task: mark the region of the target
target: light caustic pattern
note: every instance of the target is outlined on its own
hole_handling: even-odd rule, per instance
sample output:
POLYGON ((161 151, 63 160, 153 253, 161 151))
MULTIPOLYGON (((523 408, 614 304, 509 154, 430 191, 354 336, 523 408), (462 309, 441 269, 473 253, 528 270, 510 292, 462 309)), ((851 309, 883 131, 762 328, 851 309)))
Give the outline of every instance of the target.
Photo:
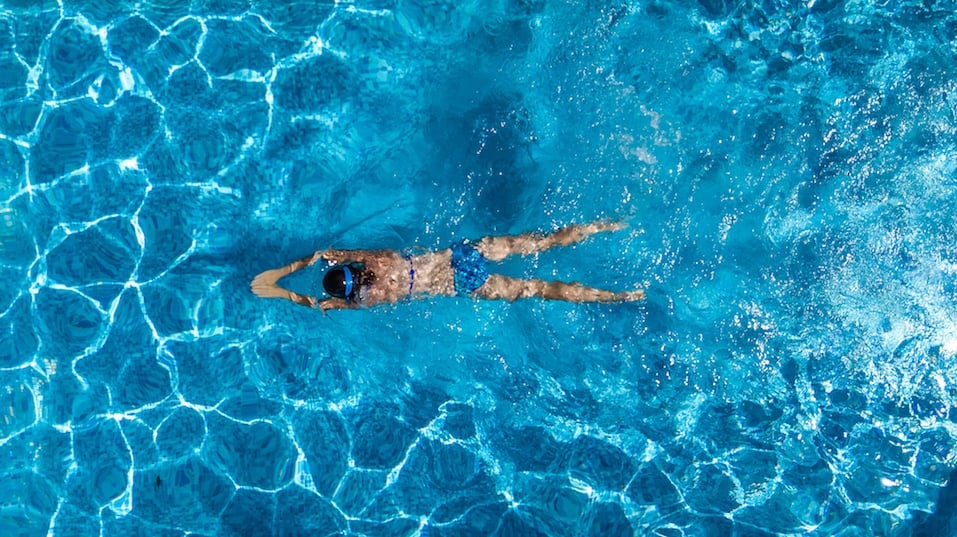
MULTIPOLYGON (((13 283, 4 295, 2 368, 9 406, 0 440, 5 457, 4 528, 25 534, 52 534, 187 531, 214 534, 382 533, 408 534, 430 523, 453 529, 458 525, 486 533, 523 524, 509 514, 482 459, 469 405, 455 403, 437 393, 415 389, 407 401, 358 404, 350 399, 348 372, 331 356, 303 360, 314 375, 280 382, 279 392, 269 392, 277 373, 259 364, 258 333, 230 331, 221 286, 228 270, 219 258, 233 248, 235 217, 245 211, 270 219, 283 208, 274 198, 289 171, 258 168, 265 155, 279 168, 308 151, 316 130, 335 129, 347 95, 403 83, 386 62, 363 54, 370 75, 362 79, 344 65, 348 53, 325 47, 324 33, 346 32, 355 19, 375 29, 383 18, 397 33, 426 34, 415 18, 398 19, 388 12, 308 2, 253 6, 142 5, 126 13, 107 6, 52 3, 30 5, 4 13, 3 160, 2 260, 4 273, 13 283), (253 174, 261 174, 266 195, 249 186, 253 174)), ((326 145, 332 165, 348 170, 355 152, 342 128, 326 145)), ((288 345, 276 349, 278 361, 290 360, 288 345)), ((399 137, 395 132, 379 127, 379 138, 399 137)))
MULTIPOLYGON (((215 16, 199 16, 187 2, 124 8, 33 2, 0 14, 3 84, 0 256, 4 278, 2 349, 5 413, 0 442, 5 455, 2 532, 26 535, 92 533, 101 525, 108 533, 127 534, 131 527, 157 532, 165 528, 216 533, 274 519, 255 516, 277 497, 283 531, 344 529, 347 508, 329 502, 338 487, 326 476, 344 474, 349 442, 341 417, 297 410, 283 422, 260 416, 258 392, 242 385, 244 335, 230 343, 207 344, 224 340, 223 262, 195 262, 224 255, 235 239, 227 233, 245 198, 235 184, 272 144, 285 145, 274 125, 290 130, 320 103, 336 100, 342 64, 333 52, 325 51, 316 31, 334 5, 276 3, 282 7, 225 7, 215 16), (316 461, 319 479, 311 479, 307 461, 316 461), (304 41, 281 38, 307 31, 304 41)), ((376 468, 397 464, 393 456, 364 461, 357 441, 351 460, 376 468)), ((394 427, 394 417, 378 424, 376 416, 359 418, 359 426, 394 427)), ((335 110, 327 118, 309 117, 308 121, 334 123, 335 110)))
POLYGON ((6 2, 0 11, 0 288, 0 534, 101 534, 678 535, 772 534, 911 535, 929 512, 956 462, 957 353, 955 223, 955 15, 922 2, 734 6, 721 2, 642 2, 576 7, 535 2, 152 1, 148 2, 6 2), (598 241, 580 247, 596 270, 577 275, 624 287, 648 279, 648 305, 611 308, 436 301, 324 320, 251 298, 245 287, 251 274, 308 252, 319 221, 325 237, 387 241, 425 226, 442 242, 454 235, 449 223, 482 233, 580 221, 597 215, 632 216, 623 251, 598 241))

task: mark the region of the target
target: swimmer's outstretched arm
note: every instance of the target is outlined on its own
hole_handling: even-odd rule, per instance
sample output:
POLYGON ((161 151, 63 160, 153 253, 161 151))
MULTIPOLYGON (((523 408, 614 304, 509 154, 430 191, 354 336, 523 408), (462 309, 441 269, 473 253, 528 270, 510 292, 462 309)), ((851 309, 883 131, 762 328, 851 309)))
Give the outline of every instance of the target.
POLYGON ((278 280, 294 272, 310 266, 323 257, 323 251, 316 251, 314 253, 279 268, 267 270, 261 273, 255 277, 252 283, 252 287, 254 291, 257 287, 263 287, 275 285, 278 280))
POLYGON ((303 295, 283 288, 275 284, 264 284, 260 281, 253 280, 252 291, 258 296, 264 298, 285 298, 297 304, 314 309, 318 308, 324 312, 330 309, 352 309, 359 306, 337 298, 330 298, 319 300, 315 297, 307 295, 303 295))
POLYGON ((312 254, 302 258, 280 268, 267 270, 257 275, 252 281, 250 286, 253 293, 262 298, 284 298, 301 305, 313 308, 317 307, 318 301, 315 297, 296 293, 281 287, 277 284, 278 280, 294 272, 310 266, 323 257, 323 251, 317 251, 312 254))
POLYGON ((320 308, 324 311, 330 309, 346 309, 353 308, 357 306, 340 299, 325 299, 320 301, 314 296, 304 295, 288 290, 278 285, 280 279, 292 273, 315 264, 319 259, 336 263, 352 261, 364 263, 368 260, 386 255, 399 255, 394 252, 383 250, 342 250, 329 249, 318 250, 311 254, 279 268, 267 270, 257 275, 252 281, 250 286, 253 293, 262 298, 283 298, 304 306, 312 308, 320 308))
POLYGON ((262 298, 283 298, 304 306, 312 308, 317 307, 318 301, 314 296, 304 295, 283 288, 270 281, 270 276, 265 274, 273 271, 267 271, 256 277, 251 284, 251 289, 253 293, 262 298))

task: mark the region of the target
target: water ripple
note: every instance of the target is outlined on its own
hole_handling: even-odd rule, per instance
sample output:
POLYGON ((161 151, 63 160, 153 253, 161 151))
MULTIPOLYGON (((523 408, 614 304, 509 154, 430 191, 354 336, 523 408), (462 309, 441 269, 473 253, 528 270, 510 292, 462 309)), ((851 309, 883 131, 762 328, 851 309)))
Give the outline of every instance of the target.
POLYGON ((918 534, 914 527, 954 485, 957 327, 952 319, 957 249, 953 248, 954 118, 953 13, 927 3, 810 2, 806 5, 663 2, 606 5, 392 0, 356 2, 245 0, 113 2, 9 2, 0 9, 0 279, 1 459, 6 488, 0 530, 41 534, 582 534, 918 534), (631 216, 631 231, 501 267, 518 275, 576 279, 613 287, 651 284, 647 303, 635 306, 476 303, 455 298, 320 316, 248 294, 250 275, 325 246, 403 247, 414 237, 434 247, 461 237, 631 216))

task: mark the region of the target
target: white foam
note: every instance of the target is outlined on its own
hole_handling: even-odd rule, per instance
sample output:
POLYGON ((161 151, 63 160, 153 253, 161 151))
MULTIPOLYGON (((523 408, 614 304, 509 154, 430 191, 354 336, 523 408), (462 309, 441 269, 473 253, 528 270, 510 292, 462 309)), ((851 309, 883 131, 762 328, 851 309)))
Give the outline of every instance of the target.
POLYGON ((135 80, 133 76, 132 72, 129 67, 125 66, 118 72, 120 84, 123 92, 132 91, 135 86, 135 80))
POLYGON ((119 161, 118 164, 121 170, 125 171, 132 170, 139 170, 138 158, 135 156, 130 158, 119 161))

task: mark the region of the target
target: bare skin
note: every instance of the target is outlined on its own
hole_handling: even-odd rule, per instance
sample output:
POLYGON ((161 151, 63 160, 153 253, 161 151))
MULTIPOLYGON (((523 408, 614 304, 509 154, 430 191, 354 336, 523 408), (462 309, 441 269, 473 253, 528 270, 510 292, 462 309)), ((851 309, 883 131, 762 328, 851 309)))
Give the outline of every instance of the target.
MULTIPOLYGON (((337 298, 318 299, 282 288, 277 283, 279 279, 322 260, 338 264, 357 261, 377 276, 362 297, 362 306, 369 306, 381 303, 394 303, 409 297, 416 298, 440 295, 455 295, 454 273, 451 265, 452 251, 448 249, 406 257, 397 252, 388 250, 341 250, 329 249, 319 251, 280 268, 265 271, 256 276, 250 285, 254 294, 266 298, 284 298, 311 308, 334 309, 358 308, 358 304, 337 298), (409 274, 414 268, 414 278, 409 274)), ((493 273, 472 295, 480 298, 512 300, 534 297, 575 302, 627 302, 645 299, 644 290, 616 292, 584 286, 577 283, 513 278, 493 273)), ((489 261, 499 261, 511 255, 530 255, 557 246, 566 246, 580 241, 595 233, 623 229, 625 224, 597 222, 592 224, 573 225, 549 234, 530 233, 516 236, 492 236, 483 238, 472 245, 489 261)))

